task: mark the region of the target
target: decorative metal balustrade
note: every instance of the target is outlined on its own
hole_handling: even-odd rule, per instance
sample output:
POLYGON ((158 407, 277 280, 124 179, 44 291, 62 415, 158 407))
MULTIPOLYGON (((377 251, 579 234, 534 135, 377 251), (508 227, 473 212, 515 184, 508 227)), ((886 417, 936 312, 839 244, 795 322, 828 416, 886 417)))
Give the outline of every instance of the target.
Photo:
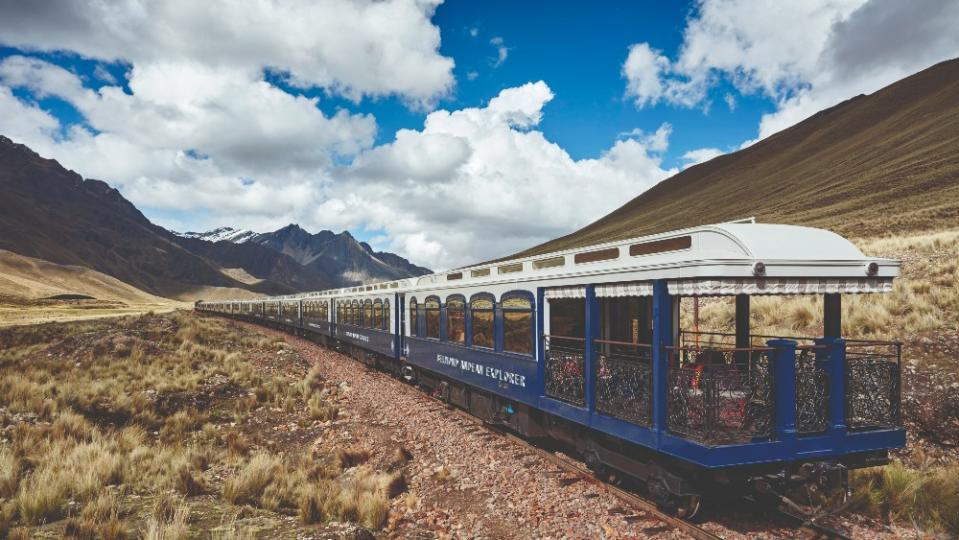
POLYGON ((829 360, 829 349, 823 345, 797 347, 796 364, 796 429, 799 434, 813 434, 825 432, 829 424, 829 375, 824 363, 829 360))
POLYGON ((872 429, 902 426, 901 397, 901 343, 847 340, 846 349, 846 373, 847 377, 846 404, 846 422, 849 429, 872 429))
POLYGON ((667 408, 667 430, 684 437, 709 445, 731 444, 769 439, 773 432, 774 406, 770 359, 771 348, 725 349, 711 349, 687 347, 666 347, 669 356, 667 408))
POLYGON ((607 415, 648 427, 652 422, 652 351, 650 345, 614 341, 594 340, 596 379, 595 407, 597 411, 607 415))
POLYGON ((581 338, 558 336, 545 336, 545 395, 581 406, 585 405, 585 340, 581 338))

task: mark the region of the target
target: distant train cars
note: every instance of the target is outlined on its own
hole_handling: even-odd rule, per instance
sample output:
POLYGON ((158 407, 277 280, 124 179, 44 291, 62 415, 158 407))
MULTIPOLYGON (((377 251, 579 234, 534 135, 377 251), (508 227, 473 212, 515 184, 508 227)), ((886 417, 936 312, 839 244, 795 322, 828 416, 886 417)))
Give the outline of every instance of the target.
POLYGON ((411 279, 267 299, 197 303, 197 309, 305 333, 370 365, 388 371, 489 422, 500 424, 530 438, 552 438, 574 447, 597 473, 624 473, 643 481, 657 502, 687 517, 698 511, 703 494, 719 485, 724 491, 783 496, 805 490, 847 489, 847 470, 886 462, 888 450, 905 445, 900 406, 900 344, 844 339, 841 335, 841 295, 890 292, 900 266, 898 261, 867 257, 844 238, 825 230, 775 224, 729 223, 700 227, 544 255, 476 266, 411 279), (755 335, 750 329, 750 300, 757 295, 776 299, 794 295, 822 296, 823 336, 810 338, 755 335), (728 334, 687 329, 690 304, 704 297, 729 300, 736 329, 728 334))

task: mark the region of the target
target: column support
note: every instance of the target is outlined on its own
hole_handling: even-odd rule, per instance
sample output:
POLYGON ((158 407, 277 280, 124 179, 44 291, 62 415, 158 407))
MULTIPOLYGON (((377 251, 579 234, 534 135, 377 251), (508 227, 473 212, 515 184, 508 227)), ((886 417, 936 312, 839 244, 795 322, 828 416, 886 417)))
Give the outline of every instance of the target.
POLYGON ((794 448, 797 436, 796 423, 796 340, 774 339, 767 342, 768 346, 774 349, 771 355, 775 408, 775 432, 776 438, 784 443, 790 451, 794 448))
POLYGON ((652 424, 651 428, 657 432, 657 447, 661 443, 662 435, 666 428, 668 356, 665 347, 673 345, 673 322, 674 300, 668 291, 667 282, 663 280, 656 280, 653 285, 653 325, 652 348, 652 378, 653 382, 652 399, 652 424))
POLYGON ((599 304, 596 299, 595 292, 595 285, 585 285, 585 327, 584 360, 584 395, 585 407, 590 411, 595 410, 595 345, 594 340, 599 335, 600 327, 600 315, 599 304))

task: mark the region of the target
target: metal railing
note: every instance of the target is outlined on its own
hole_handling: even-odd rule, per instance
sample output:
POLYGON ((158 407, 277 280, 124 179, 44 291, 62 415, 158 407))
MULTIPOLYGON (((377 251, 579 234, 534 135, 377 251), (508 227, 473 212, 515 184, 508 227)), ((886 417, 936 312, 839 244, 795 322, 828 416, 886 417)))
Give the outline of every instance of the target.
POLYGON ((581 406, 585 405, 585 339, 576 337, 556 336, 544 336, 545 354, 545 395, 581 406))
POLYGON ((667 382, 668 386, 666 421, 668 431, 708 445, 730 444, 769 439, 773 432, 774 403, 771 370, 771 348, 724 348, 665 347, 668 358, 667 382))
POLYGON ((889 342, 858 340, 846 340, 846 422, 849 429, 855 430, 897 427, 902 425, 901 394, 901 358, 902 344, 898 342, 889 342))
POLYGON ((815 434, 825 432, 829 424, 829 374, 823 362, 829 360, 829 349, 824 345, 803 345, 796 348, 796 373, 795 377, 796 429, 799 434, 815 434))
POLYGON ((647 344, 602 340, 594 340, 596 373, 596 387, 595 402, 596 410, 604 414, 640 425, 647 426, 652 425, 652 346, 647 344))

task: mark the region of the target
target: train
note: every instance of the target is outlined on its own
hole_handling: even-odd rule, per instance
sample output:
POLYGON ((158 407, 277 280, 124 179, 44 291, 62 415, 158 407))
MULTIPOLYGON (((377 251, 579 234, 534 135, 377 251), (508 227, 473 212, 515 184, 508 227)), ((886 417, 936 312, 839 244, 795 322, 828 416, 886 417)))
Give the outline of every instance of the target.
POLYGON ((687 519, 695 516, 709 494, 740 494, 797 504, 814 493, 840 499, 848 496, 848 471, 888 463, 890 450, 905 446, 900 397, 902 345, 898 342, 847 339, 843 336, 842 296, 890 293, 902 267, 899 261, 867 256, 844 237, 824 229, 747 221, 695 227, 534 256, 501 260, 408 279, 253 300, 197 301, 196 310, 280 328, 310 337, 420 387, 446 403, 532 440, 552 441, 574 450, 597 475, 630 479, 641 484, 657 504, 687 519), (758 335, 751 330, 751 298, 761 296, 774 303, 796 295, 811 295, 822 309, 821 337, 758 335), (688 313, 701 302, 728 302, 731 320, 726 332, 704 332, 688 313))

